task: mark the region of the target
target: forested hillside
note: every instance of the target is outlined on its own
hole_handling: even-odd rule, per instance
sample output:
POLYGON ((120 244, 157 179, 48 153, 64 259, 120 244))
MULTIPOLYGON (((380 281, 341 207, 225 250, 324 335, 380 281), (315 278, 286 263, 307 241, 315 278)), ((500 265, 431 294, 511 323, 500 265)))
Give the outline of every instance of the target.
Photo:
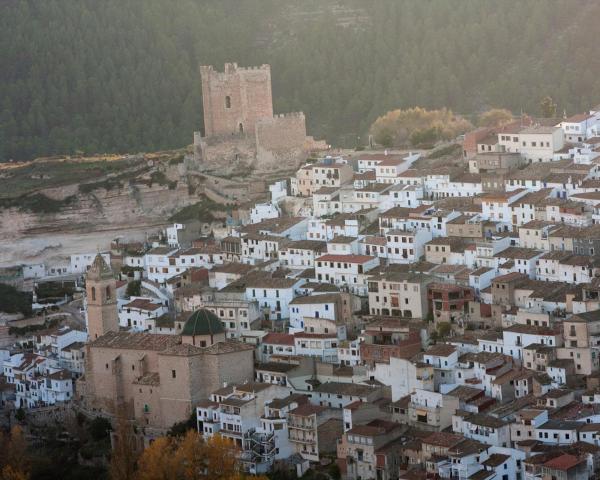
POLYGON ((0 161, 71 152, 133 152, 178 147, 192 142, 192 131, 201 128, 201 95, 198 65, 236 61, 243 65, 271 63, 276 111, 304 110, 309 121, 309 133, 339 144, 353 145, 377 117, 392 109, 419 106, 430 108, 447 107, 467 116, 494 106, 538 114, 540 98, 549 94, 568 115, 600 101, 600 57, 598 50, 600 2, 593 0, 376 0, 101 0, 7 0, 0 3, 0 161))

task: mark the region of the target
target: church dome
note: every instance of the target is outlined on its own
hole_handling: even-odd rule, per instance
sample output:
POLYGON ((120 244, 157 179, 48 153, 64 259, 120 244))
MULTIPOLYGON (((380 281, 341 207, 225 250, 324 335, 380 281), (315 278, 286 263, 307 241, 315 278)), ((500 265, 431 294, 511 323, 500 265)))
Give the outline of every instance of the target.
POLYGON ((222 323, 216 315, 207 309, 201 309, 192 313, 185 323, 181 333, 184 336, 194 336, 213 335, 222 333, 226 333, 222 323))

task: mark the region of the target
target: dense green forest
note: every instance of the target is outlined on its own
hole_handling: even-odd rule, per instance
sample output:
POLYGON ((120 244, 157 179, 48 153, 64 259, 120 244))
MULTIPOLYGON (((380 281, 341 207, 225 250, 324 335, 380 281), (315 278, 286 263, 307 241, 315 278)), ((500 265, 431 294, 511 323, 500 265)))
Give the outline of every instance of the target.
POLYGON ((600 102, 600 56, 597 51, 598 23, 600 4, 597 0, 336 0, 4 0, 0 4, 0 161, 63 153, 134 152, 178 147, 191 143, 192 131, 202 128, 199 65, 236 61, 242 65, 271 63, 275 109, 279 112, 302 110, 307 114, 309 133, 337 144, 353 145, 377 117, 392 109, 419 106, 430 108, 447 107, 468 117, 492 106, 538 114, 540 98, 548 94, 557 102, 559 111, 570 114, 600 102))

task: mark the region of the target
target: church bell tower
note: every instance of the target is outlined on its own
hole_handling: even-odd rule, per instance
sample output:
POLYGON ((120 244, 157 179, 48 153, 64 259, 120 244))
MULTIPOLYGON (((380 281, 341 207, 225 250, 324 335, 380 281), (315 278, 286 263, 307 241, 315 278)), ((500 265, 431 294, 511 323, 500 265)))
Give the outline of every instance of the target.
POLYGON ((119 327, 116 292, 116 281, 110 267, 105 261, 102 256, 98 254, 87 273, 86 278, 87 318, 88 340, 93 341, 99 337, 110 331, 118 331, 119 327))

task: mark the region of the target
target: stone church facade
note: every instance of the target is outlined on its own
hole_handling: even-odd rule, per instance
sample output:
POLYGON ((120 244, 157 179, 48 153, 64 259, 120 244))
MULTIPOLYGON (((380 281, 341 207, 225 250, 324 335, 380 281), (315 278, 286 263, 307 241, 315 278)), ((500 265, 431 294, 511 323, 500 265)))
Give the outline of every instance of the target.
MULTIPOLYGON (((120 331, 112 322, 113 307, 116 315, 116 303, 112 304, 112 297, 96 296, 98 307, 88 318, 88 327, 92 333, 86 348, 86 363, 85 374, 77 381, 77 398, 83 408, 94 414, 110 416, 124 416, 150 431, 162 434, 174 424, 188 419, 199 401, 207 398, 210 393, 228 383, 242 383, 252 380, 254 375, 254 348, 238 341, 217 341, 202 348, 186 342, 182 336, 120 331)), ((110 283, 108 265, 98 256, 87 277, 86 286, 89 296, 93 288, 106 290, 110 283)))

